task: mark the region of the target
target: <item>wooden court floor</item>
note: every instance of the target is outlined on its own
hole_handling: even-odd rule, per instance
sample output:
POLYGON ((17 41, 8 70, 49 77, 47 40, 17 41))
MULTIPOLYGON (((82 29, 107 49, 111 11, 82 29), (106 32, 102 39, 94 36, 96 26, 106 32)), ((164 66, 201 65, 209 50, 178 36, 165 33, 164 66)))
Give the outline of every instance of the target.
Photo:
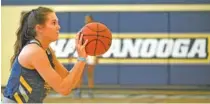
POLYGON ((73 98, 73 93, 68 96, 63 96, 59 94, 53 93, 48 96, 45 100, 44 102, 47 103, 210 103, 210 91, 178 91, 158 90, 149 90, 151 91, 145 90, 96 90, 98 91, 94 91, 95 97, 93 98, 88 98, 87 91, 83 91, 81 99, 75 98, 73 98))

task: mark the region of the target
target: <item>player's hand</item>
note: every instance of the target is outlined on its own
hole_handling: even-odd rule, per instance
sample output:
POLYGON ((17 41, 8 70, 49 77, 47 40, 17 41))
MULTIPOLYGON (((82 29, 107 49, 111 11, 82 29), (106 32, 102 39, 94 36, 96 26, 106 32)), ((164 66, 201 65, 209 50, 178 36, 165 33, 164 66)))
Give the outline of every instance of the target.
POLYGON ((87 54, 85 48, 88 42, 88 40, 85 40, 84 44, 82 41, 83 41, 82 38, 83 40, 83 35, 80 31, 76 36, 76 42, 75 40, 76 44, 76 49, 78 53, 79 58, 80 57, 87 58, 87 54))

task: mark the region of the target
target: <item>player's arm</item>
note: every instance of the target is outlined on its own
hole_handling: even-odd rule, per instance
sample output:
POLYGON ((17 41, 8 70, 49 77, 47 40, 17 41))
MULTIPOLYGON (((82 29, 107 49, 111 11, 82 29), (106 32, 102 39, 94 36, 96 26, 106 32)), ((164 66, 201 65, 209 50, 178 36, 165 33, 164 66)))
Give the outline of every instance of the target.
MULTIPOLYGON (((33 45, 32 48, 33 49, 30 54, 30 61, 31 65, 35 68, 45 81, 57 92, 62 94, 63 95, 68 95, 71 91, 76 85, 81 77, 84 67, 86 63, 83 61, 78 61, 67 75, 65 78, 62 78, 51 66, 47 56, 44 50, 38 46, 37 45, 33 45)), ((84 44, 85 45, 77 45, 78 53, 79 54, 84 56, 85 55, 86 57, 85 48, 86 43, 87 45, 87 40, 84 44)), ((81 44, 82 42, 82 35, 80 40, 79 38, 78 40, 78 34, 76 37, 76 44, 81 44)))
POLYGON ((68 75, 68 71, 59 61, 56 57, 55 53, 54 52, 50 46, 50 50, 53 57, 53 64, 54 62, 56 72, 63 78, 64 78, 68 75))

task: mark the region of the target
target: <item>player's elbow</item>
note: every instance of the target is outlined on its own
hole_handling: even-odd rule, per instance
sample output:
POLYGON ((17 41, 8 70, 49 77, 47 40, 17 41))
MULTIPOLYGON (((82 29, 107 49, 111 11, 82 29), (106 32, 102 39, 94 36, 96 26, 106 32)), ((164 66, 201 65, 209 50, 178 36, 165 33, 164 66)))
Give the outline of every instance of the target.
POLYGON ((69 88, 65 88, 62 87, 55 89, 56 92, 64 96, 66 96, 70 94, 71 92, 71 91, 69 88))
POLYGON ((70 94, 70 92, 61 92, 60 94, 64 96, 66 96, 70 94))
POLYGON ((65 96, 69 95, 71 91, 69 90, 61 90, 59 93, 64 96, 65 96))

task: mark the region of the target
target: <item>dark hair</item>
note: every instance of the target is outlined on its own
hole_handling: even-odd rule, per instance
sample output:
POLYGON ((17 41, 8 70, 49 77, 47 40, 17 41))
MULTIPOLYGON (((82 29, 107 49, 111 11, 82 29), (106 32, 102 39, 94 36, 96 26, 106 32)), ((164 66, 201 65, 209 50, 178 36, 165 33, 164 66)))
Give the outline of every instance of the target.
POLYGON ((47 18, 46 17, 48 13, 55 12, 52 9, 44 7, 39 7, 36 9, 34 9, 30 11, 25 13, 24 15, 23 13, 20 23, 20 25, 17 31, 16 35, 17 39, 14 45, 14 54, 11 59, 11 67, 14 61, 16 56, 19 55, 20 52, 24 46, 25 45, 26 45, 29 40, 34 39, 36 35, 35 26, 38 24, 44 24, 47 18))
POLYGON ((87 24, 91 22, 93 22, 93 18, 92 15, 86 15, 85 18, 85 24, 87 24), (89 21, 90 18, 91 21, 89 21))

